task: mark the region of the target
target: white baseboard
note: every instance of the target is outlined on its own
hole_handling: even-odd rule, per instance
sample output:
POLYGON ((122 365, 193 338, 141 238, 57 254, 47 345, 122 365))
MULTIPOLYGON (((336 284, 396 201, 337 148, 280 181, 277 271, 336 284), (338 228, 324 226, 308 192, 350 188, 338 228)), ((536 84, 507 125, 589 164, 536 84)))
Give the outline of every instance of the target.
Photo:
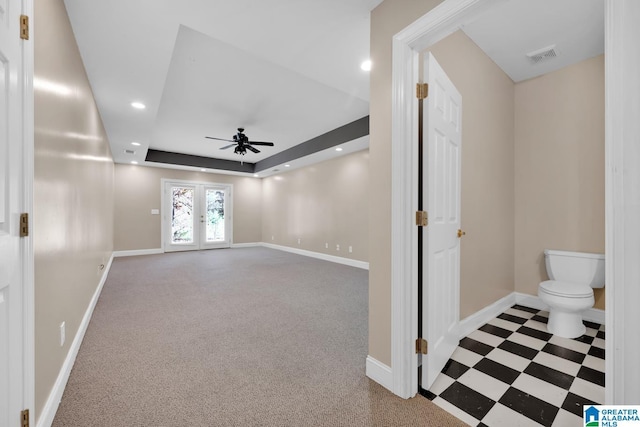
POLYGON ((367 262, 340 257, 316 252, 285 246, 262 242, 261 246, 273 249, 280 250, 323 260, 342 264, 368 270, 369 268, 369 263, 367 262))
POLYGON ((468 335, 515 304, 516 302, 516 297, 515 293, 511 293, 488 306, 460 321, 458 328, 458 335, 460 339, 468 335))
POLYGON ((57 378, 41 413, 38 417, 37 427, 51 427, 61 400, 77 355, 93 313, 95 307, 104 285, 115 255, 112 254, 103 272, 101 279, 87 308, 62 366, 57 378))
POLYGON ((548 310, 548 306, 541 301, 539 297, 527 294, 520 293, 518 292, 514 292, 516 303, 530 308, 534 308, 540 310, 548 310))
POLYGON ((262 246, 262 244, 257 242, 252 242, 254 243, 235 243, 231 244, 231 248, 240 248, 253 247, 257 247, 262 246))
POLYGON ((114 257, 123 257, 134 256, 145 255, 160 254, 165 252, 160 248, 153 249, 149 249, 131 250, 115 251, 113 254, 114 257))
POLYGON ((384 387, 393 393, 393 377, 391 368, 381 362, 370 356, 367 356, 366 361, 366 376, 384 387))
MULTIPOLYGON (((514 292, 462 320, 459 324, 458 329, 460 339, 468 335, 515 304, 517 304, 540 310, 547 310, 548 306, 541 301, 539 297, 517 292, 514 292)), ((605 311, 592 308, 587 310, 583 314, 583 319, 589 321, 601 324, 605 324, 605 311)))
MULTIPOLYGON (((516 293, 516 301, 517 303, 525 306, 542 310, 548 309, 547 305, 541 301, 539 297, 520 293, 516 293)), ((600 324, 605 324, 605 311, 600 309, 591 308, 583 311, 583 320, 593 322, 600 324)))

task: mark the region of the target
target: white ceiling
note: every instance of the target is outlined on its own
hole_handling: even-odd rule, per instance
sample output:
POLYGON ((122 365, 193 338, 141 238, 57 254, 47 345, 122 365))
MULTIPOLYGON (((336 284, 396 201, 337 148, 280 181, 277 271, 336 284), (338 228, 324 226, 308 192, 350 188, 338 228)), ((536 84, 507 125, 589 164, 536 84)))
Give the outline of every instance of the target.
POLYGON ((359 66, 369 55, 369 11, 382 0, 185 0, 179 1, 121 0, 107 1, 65 0, 66 7, 111 146, 114 159, 118 164, 135 160, 142 164, 148 148, 217 158, 241 160, 232 150, 218 150, 227 143, 203 138, 207 136, 230 138, 243 126, 249 139, 274 142, 276 147, 259 147, 261 154, 248 153, 242 160, 253 163, 368 115, 369 77, 359 66), (129 105, 133 101, 143 102, 148 108, 136 111, 129 105), (125 154, 124 149, 136 151, 135 155, 125 154), (131 146, 132 141, 141 143, 140 147, 131 146))
POLYGON ((600 0, 509 0, 487 11, 476 20, 466 25, 462 29, 515 83, 545 74, 598 55, 604 53, 604 2, 600 0), (557 56, 533 64, 525 54, 555 45, 557 56))
MULTIPOLYGON (((116 163, 125 163, 135 160, 142 164, 149 148, 157 150, 254 163, 367 115, 369 110, 369 76, 359 66, 369 55, 369 14, 383 0, 184 0, 180 1, 136 0, 64 0, 116 163), (242 126, 251 140, 274 141, 275 147, 259 147, 261 154, 248 153, 241 158, 230 150, 219 150, 228 143, 204 138, 210 136, 229 139, 242 126), (148 108, 137 111, 130 106, 131 101, 142 101, 148 108), (126 154, 124 150, 136 150, 135 154, 126 154), (130 144, 135 141, 141 144, 138 148, 130 144)), ((462 29, 516 82, 598 54, 603 52, 603 0, 506 0, 462 29), (556 59, 531 65, 523 54, 555 43, 560 54, 556 59)), ((340 154, 331 149, 290 162, 292 168, 366 148, 369 142, 367 136, 348 143, 340 154)), ((282 165, 260 174, 266 176, 282 165)))

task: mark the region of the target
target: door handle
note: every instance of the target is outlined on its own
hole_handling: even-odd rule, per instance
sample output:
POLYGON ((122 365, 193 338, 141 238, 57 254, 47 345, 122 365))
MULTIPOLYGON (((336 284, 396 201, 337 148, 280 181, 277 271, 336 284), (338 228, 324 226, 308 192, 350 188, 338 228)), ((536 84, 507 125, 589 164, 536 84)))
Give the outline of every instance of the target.
POLYGON ((465 235, 466 235, 466 232, 460 229, 458 229, 457 233, 457 237, 460 238, 465 235))

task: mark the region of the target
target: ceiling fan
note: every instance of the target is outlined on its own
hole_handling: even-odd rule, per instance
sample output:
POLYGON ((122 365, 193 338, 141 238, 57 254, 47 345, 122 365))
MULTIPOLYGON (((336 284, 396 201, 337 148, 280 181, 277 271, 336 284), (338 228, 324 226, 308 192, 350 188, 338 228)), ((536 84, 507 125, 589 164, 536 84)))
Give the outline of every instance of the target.
POLYGON ((255 153, 259 153, 261 151, 252 146, 254 145, 263 146, 274 146, 274 143, 270 142, 250 141, 244 133, 244 128, 238 128, 238 133, 234 135, 232 140, 207 136, 204 138, 225 141, 234 143, 220 148, 222 150, 230 148, 235 146, 234 153, 241 155, 245 155, 247 150, 249 150, 255 153))

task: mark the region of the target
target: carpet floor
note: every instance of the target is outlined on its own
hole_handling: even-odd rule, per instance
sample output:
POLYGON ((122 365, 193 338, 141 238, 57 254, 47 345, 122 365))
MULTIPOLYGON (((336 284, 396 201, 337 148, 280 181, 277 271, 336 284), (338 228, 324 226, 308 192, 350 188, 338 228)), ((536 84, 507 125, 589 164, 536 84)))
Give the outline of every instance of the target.
POLYGON ((266 248, 255 247, 165 254, 115 259, 86 333, 54 421, 53 426, 322 426, 463 426, 461 421, 424 398, 400 399, 365 376, 365 360, 368 350, 368 271, 266 248))

